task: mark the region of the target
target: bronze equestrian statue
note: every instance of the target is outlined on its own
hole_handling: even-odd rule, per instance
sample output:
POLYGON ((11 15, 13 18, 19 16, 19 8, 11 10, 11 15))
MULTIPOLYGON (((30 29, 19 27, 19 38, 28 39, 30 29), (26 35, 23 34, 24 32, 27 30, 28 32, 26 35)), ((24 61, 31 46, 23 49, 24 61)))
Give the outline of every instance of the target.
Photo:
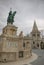
POLYGON ((7 20, 7 25, 9 23, 13 24, 14 20, 14 17, 16 13, 16 11, 13 12, 13 14, 11 10, 10 10, 7 20))

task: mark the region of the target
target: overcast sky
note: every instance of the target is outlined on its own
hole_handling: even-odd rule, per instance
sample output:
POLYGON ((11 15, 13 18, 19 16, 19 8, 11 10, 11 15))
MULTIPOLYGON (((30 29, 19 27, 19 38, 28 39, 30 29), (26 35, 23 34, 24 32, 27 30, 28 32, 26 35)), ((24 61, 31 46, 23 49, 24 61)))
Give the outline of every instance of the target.
POLYGON ((34 20, 36 20, 37 25, 40 30, 43 29, 44 29, 44 0, 0 0, 0 32, 2 28, 7 24, 7 20, 8 14, 10 10, 11 7, 12 9, 12 11, 17 11, 16 15, 14 19, 15 23, 14 21, 14 26, 15 24, 18 28, 18 31, 22 31, 21 30, 26 34, 30 32, 31 31, 33 26, 34 20))

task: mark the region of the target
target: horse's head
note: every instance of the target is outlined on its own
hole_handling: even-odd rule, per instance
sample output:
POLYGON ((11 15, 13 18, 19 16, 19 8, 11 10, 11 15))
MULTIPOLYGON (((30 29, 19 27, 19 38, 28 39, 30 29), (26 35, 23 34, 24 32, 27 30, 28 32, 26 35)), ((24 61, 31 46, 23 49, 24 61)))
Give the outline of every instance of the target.
POLYGON ((15 16, 16 12, 15 10, 13 13, 13 18, 15 16))

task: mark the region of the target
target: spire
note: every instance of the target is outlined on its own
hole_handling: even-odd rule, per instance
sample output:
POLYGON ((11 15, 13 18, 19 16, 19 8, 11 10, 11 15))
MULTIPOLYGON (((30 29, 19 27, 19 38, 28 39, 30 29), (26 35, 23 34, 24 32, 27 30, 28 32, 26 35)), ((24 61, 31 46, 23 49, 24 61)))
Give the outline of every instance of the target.
POLYGON ((36 21, 34 19, 34 23, 32 31, 34 32, 38 31, 38 28, 36 24, 36 21))

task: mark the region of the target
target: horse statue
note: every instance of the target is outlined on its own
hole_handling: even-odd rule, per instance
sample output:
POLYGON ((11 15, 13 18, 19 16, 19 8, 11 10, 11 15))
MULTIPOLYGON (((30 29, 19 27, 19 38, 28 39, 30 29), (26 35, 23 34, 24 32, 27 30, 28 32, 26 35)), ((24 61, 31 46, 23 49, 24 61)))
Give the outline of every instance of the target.
POLYGON ((14 17, 16 13, 16 11, 13 12, 13 14, 11 10, 10 10, 7 20, 7 25, 9 23, 13 24, 14 20, 14 17))

